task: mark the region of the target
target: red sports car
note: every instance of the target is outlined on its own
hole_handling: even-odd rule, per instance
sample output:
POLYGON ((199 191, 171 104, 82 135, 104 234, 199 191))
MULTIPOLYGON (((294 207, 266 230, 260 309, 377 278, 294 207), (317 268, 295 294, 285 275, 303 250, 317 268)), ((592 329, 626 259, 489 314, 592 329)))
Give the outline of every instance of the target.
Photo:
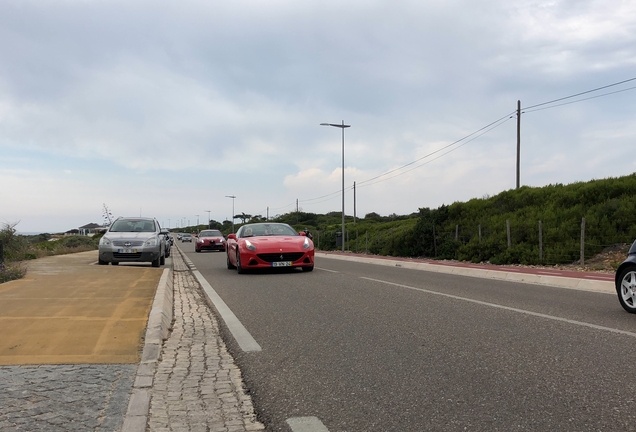
POLYGON ((227 265, 228 269, 236 268, 239 274, 251 269, 301 267, 303 271, 312 271, 314 267, 314 245, 311 239, 306 236, 304 232, 298 233, 289 224, 279 223, 255 223, 242 226, 236 234, 229 234, 227 242, 227 265))
POLYGON ((201 250, 212 250, 225 251, 225 239, 222 233, 218 230, 202 230, 199 234, 195 244, 195 252, 201 252, 201 250))

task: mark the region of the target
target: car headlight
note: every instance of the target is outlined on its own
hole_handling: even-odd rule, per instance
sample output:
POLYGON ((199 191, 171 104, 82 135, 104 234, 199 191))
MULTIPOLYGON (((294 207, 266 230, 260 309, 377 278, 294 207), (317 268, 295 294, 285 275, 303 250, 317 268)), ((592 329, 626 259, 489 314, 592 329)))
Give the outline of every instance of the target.
POLYGON ((99 242, 99 245, 102 246, 109 246, 111 245, 111 241, 110 239, 106 237, 102 237, 99 242))
POLYGON ((247 249, 254 251, 256 250, 256 246, 253 244, 248 240, 246 240, 245 243, 247 249))
POLYGON ((310 246, 310 242, 308 238, 306 236, 303 244, 303 249, 309 249, 311 245, 310 246))
POLYGON ((153 237, 149 239, 143 244, 146 246, 152 247, 157 245, 157 238, 155 237, 153 237))
POLYGON ((204 243, 204 240, 199 238, 198 240, 197 238, 197 243, 204 243))

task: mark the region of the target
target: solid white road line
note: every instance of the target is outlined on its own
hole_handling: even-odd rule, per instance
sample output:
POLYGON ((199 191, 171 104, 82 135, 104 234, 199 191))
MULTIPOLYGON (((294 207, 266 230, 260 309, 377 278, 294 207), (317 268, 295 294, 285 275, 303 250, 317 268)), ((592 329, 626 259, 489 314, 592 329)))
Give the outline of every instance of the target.
POLYGON ((625 335, 632 337, 636 337, 636 333, 631 332, 583 322, 554 316, 520 309, 472 299, 424 289, 396 283, 365 277, 360 277, 363 279, 376 282, 431 294, 482 305, 510 311, 562 322, 565 322, 571 324, 610 332, 625 335))
POLYGON ((290 427, 293 432, 329 432, 322 422, 316 417, 294 417, 286 420, 286 422, 290 427))
POLYGON ((198 270, 193 270, 192 272, 200 283, 209 299, 211 300, 232 334, 242 350, 246 352, 253 352, 262 350, 260 346, 251 335, 231 310, 202 275, 198 270))

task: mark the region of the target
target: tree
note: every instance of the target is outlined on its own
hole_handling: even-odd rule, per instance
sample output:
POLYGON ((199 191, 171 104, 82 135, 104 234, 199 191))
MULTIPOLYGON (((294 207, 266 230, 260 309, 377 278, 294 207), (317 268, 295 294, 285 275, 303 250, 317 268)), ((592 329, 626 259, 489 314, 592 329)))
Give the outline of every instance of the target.
POLYGON ((242 213, 234 216, 234 218, 236 218, 241 219, 243 224, 245 224, 247 220, 251 219, 252 217, 252 215, 247 214, 243 212, 242 213))

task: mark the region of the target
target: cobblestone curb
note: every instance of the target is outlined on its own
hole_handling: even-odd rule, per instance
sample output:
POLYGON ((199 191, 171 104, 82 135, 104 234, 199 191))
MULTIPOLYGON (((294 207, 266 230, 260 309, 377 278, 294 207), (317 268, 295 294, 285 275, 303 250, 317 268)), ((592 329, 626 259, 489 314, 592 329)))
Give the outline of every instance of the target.
POLYGON ((170 268, 166 268, 161 276, 149 315, 141 361, 138 367, 122 429, 122 432, 145 432, 150 406, 150 390, 153 384, 153 379, 160 357, 163 341, 168 337, 173 317, 174 290, 173 285, 173 269, 171 264, 170 268))
POLYGON ((190 261, 180 252, 175 252, 173 264, 174 278, 174 316, 172 332, 164 342, 152 387, 147 394, 139 397, 144 410, 148 402, 150 407, 147 424, 148 430, 155 432, 204 431, 209 432, 232 432, 265 431, 264 426, 256 418, 251 398, 244 388, 241 372, 227 348, 220 334, 219 321, 207 301, 202 288, 186 263, 190 261))

